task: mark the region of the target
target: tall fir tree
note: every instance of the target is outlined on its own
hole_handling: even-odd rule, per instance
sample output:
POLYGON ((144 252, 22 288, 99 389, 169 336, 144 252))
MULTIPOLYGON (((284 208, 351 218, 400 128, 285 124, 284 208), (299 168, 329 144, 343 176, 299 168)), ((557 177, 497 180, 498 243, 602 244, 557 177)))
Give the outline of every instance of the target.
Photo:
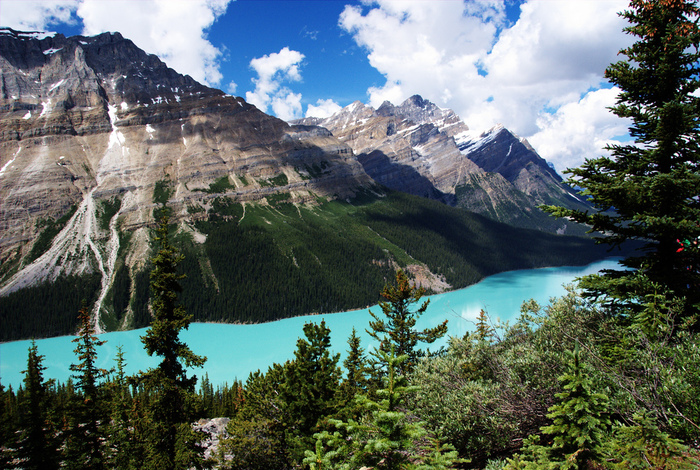
POLYGON ((368 393, 369 382, 368 378, 369 370, 363 348, 361 346, 361 340, 353 326, 352 332, 348 340, 348 346, 347 355, 343 363, 347 375, 340 385, 339 392, 340 404, 344 407, 343 416, 348 417, 355 417, 356 408, 354 405, 354 399, 356 395, 368 393))
POLYGON ((627 59, 609 65, 605 76, 622 91, 612 111, 619 117, 631 119, 630 135, 635 139, 631 144, 606 146, 611 155, 587 160, 581 167, 569 170, 570 184, 580 186, 598 211, 592 213, 549 206, 544 209, 559 217, 566 217, 591 226, 592 231, 603 233, 598 242, 619 245, 628 240, 640 241, 644 246, 639 255, 627 257, 622 264, 634 270, 612 270, 600 275, 589 276, 582 284, 590 295, 606 297, 612 307, 619 305, 635 310, 647 294, 657 293, 655 285, 662 285, 670 296, 685 300, 685 318, 696 315, 700 306, 700 101, 699 7, 694 0, 631 0, 630 9, 620 14, 631 23, 624 31, 638 39, 634 44, 620 51, 627 59))
POLYGON ((74 351, 79 362, 70 366, 70 370, 74 372, 75 386, 78 392, 74 395, 72 405, 69 411, 69 418, 70 424, 65 441, 64 450, 67 469, 92 469, 97 470, 106 468, 104 441, 106 433, 105 428, 108 416, 107 407, 100 381, 107 377, 108 371, 97 367, 97 347, 102 345, 106 342, 99 340, 95 334, 92 318, 87 307, 84 303, 79 312, 80 333, 72 342, 78 343, 74 351))
POLYGON ((169 237, 169 218, 165 215, 160 221, 155 239, 159 246, 158 252, 151 260, 153 266, 150 277, 151 283, 151 305, 153 317, 150 327, 142 338, 147 354, 159 356, 162 360, 157 367, 144 373, 141 379, 146 389, 153 394, 150 404, 150 418, 154 423, 148 446, 147 467, 155 469, 185 469, 202 466, 204 453, 198 446, 198 439, 191 427, 194 416, 196 376, 188 377, 186 368, 191 367, 202 367, 207 358, 196 355, 179 337, 181 331, 188 328, 192 318, 178 302, 178 295, 182 289, 179 281, 185 276, 178 273, 178 265, 184 258, 171 243, 169 237))
POLYGON ((379 350, 386 353, 394 349, 397 356, 407 355, 407 360, 401 362, 399 371, 401 375, 409 375, 416 365, 418 358, 425 354, 417 346, 419 342, 432 343, 446 334, 447 330, 447 320, 436 326, 419 331, 415 327, 417 321, 426 310, 429 304, 429 300, 424 301, 417 309, 412 310, 412 306, 420 301, 425 294, 425 288, 412 286, 403 270, 396 270, 396 285, 386 284, 380 295, 386 300, 378 302, 385 318, 381 318, 370 310, 370 314, 374 320, 369 323, 370 329, 366 331, 371 337, 380 342, 379 350))
POLYGON ((52 420, 48 393, 50 382, 45 382, 43 378, 43 372, 46 368, 43 364, 44 355, 38 354, 37 344, 33 340, 28 352, 27 370, 23 371, 25 375, 23 381, 24 389, 18 394, 20 435, 18 440, 17 455, 18 467, 28 470, 49 470, 59 468, 59 462, 58 443, 56 437, 56 429, 52 420))
POLYGON ((286 426, 290 438, 288 443, 294 460, 302 460, 304 451, 311 442, 320 420, 334 413, 338 408, 336 393, 340 383, 341 371, 338 365, 340 354, 331 354, 330 330, 323 320, 320 324, 306 323, 303 328, 306 339, 300 338, 297 342, 297 348, 294 354, 294 359, 285 365, 283 382, 280 388, 280 397, 287 422, 286 426))

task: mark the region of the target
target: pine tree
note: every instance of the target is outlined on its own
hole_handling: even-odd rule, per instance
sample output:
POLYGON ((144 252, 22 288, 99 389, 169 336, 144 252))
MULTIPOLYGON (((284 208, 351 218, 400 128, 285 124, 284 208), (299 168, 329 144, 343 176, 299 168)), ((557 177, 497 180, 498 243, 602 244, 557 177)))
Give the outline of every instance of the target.
POLYGON ((24 389, 19 398, 19 412, 20 436, 18 441, 17 458, 19 462, 19 467, 29 470, 49 470, 59 468, 59 457, 55 435, 56 431, 51 420, 48 399, 48 388, 50 383, 43 380, 43 372, 46 368, 43 364, 44 355, 39 355, 36 343, 33 340, 28 353, 27 369, 22 372, 26 375, 23 380, 24 389))
POLYGON ((610 456, 612 460, 618 460, 614 468, 622 469, 642 469, 655 468, 669 470, 686 470, 697 469, 700 461, 690 456, 690 449, 680 441, 671 437, 666 433, 661 431, 649 415, 642 412, 634 415, 633 419, 637 424, 633 426, 624 426, 617 429, 615 435, 616 439, 610 456))
POLYGON ((654 292, 654 284, 665 286, 666 293, 685 300, 685 317, 697 314, 700 304, 700 176, 700 97, 697 92, 700 86, 700 29, 698 25, 699 7, 694 0, 631 0, 630 9, 620 14, 631 23, 624 31, 639 39, 633 45, 620 51, 627 59, 610 65, 605 76, 621 89, 616 106, 610 108, 618 117, 632 119, 630 133, 635 143, 608 146, 611 156, 587 160, 581 167, 568 171, 572 176, 568 183, 585 188, 583 192, 598 210, 592 213, 549 206, 544 209, 559 217, 566 217, 591 226, 591 230, 605 234, 597 241, 615 246, 629 240, 639 240, 645 247, 639 255, 626 258, 622 264, 634 271, 608 271, 603 275, 589 276, 583 284, 590 295, 606 297, 612 303, 635 309, 644 296, 654 292))
POLYGON ((364 395, 359 395, 356 399, 363 410, 362 416, 357 420, 350 419, 346 422, 335 420, 331 421, 338 430, 332 433, 326 430, 315 435, 316 443, 314 451, 306 450, 304 463, 314 468, 337 468, 342 469, 373 468, 377 470, 420 469, 443 469, 452 468, 459 460, 456 452, 450 445, 440 445, 433 439, 429 438, 423 424, 408 414, 405 409, 408 395, 417 391, 417 387, 410 386, 406 378, 400 374, 400 364, 408 359, 406 355, 396 357, 391 349, 390 353, 379 352, 380 357, 385 361, 387 373, 383 380, 384 386, 377 391, 378 401, 364 395))
POLYGON ((381 319, 374 313, 370 311, 370 314, 374 320, 369 323, 370 329, 366 331, 371 337, 380 342, 379 350, 386 353, 394 349, 398 356, 407 355, 407 360, 402 362, 399 371, 401 375, 408 375, 414 368, 418 359, 425 353, 416 347, 419 342, 432 343, 446 334, 447 330, 447 320, 435 327, 417 331, 415 327, 417 320, 427 309, 430 300, 425 301, 416 309, 412 311, 412 305, 420 301, 425 293, 425 288, 411 286, 405 273, 401 270, 396 271, 396 285, 386 284, 380 295, 386 300, 378 302, 386 319, 381 319))
POLYGON ((368 375, 369 371, 364 353, 364 349, 361 346, 361 340, 354 327, 348 341, 348 354, 343 363, 346 373, 346 378, 341 382, 339 393, 341 405, 348 408, 346 411, 352 416, 353 412, 351 409, 356 395, 367 393, 369 385, 368 375))
POLYGON ((97 353, 96 347, 103 345, 106 341, 100 341, 95 334, 91 316, 84 303, 79 312, 80 334, 72 341, 78 344, 74 351, 79 362, 70 366, 70 370, 74 372, 75 386, 77 392, 74 396, 73 403, 69 411, 70 421, 70 427, 67 433, 65 451, 66 468, 73 469, 99 469, 106 468, 104 447, 103 445, 105 434, 103 427, 107 419, 106 405, 103 401, 104 397, 99 381, 105 378, 109 371, 96 367, 97 353))
POLYGON ((156 469, 182 469, 202 466, 202 449, 195 449, 196 441, 191 425, 196 397, 195 392, 196 376, 188 377, 186 367, 202 367, 207 358, 196 355, 179 337, 181 331, 188 328, 192 318, 177 301, 181 288, 179 282, 184 276, 177 273, 178 265, 183 258, 169 240, 169 220, 166 215, 161 220, 157 230, 156 241, 160 244, 158 253, 152 258, 151 285, 153 319, 150 327, 142 338, 147 354, 162 357, 159 366, 143 374, 142 381, 146 389, 153 393, 150 410, 153 427, 148 449, 148 467, 156 469))
POLYGON ((126 364, 121 344, 117 347, 116 366, 116 375, 107 385, 110 403, 108 435, 106 440, 108 465, 112 468, 127 470, 134 470, 140 467, 140 457, 143 453, 140 440, 136 436, 134 424, 136 413, 134 409, 134 402, 129 391, 125 370, 126 364))
POLYGON ((592 382, 585 372, 580 360, 578 344, 573 352, 566 372, 559 377, 563 391, 555 395, 558 403, 549 408, 548 418, 552 419, 553 423, 540 429, 544 436, 549 436, 547 445, 538 444, 539 436, 534 436, 527 441, 523 451, 522 460, 518 458, 511 461, 507 469, 524 468, 528 469, 551 468, 582 470, 590 468, 602 460, 602 445, 604 437, 611 424, 607 412, 607 396, 594 392, 592 382))
POLYGON ((340 355, 331 353, 330 331, 323 320, 320 324, 306 323, 303 328, 306 339, 298 339, 294 360, 287 364, 284 370, 284 381, 280 390, 280 396, 286 416, 286 426, 292 440, 290 444, 293 456, 301 459, 304 451, 308 446, 320 420, 334 413, 338 407, 336 392, 340 384, 341 372, 337 365, 340 355))

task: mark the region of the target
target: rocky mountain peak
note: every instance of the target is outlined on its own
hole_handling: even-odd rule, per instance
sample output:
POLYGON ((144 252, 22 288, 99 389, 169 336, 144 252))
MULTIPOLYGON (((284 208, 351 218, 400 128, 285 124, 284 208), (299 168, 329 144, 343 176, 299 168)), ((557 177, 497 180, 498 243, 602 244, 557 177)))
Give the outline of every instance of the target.
POLYGON ((561 177, 536 152, 528 143, 501 125, 482 133, 473 132, 451 109, 443 109, 419 95, 413 95, 398 106, 386 101, 377 109, 356 102, 325 119, 315 120, 314 124, 328 128, 337 138, 351 146, 368 174, 377 181, 393 189, 436 199, 516 225, 561 230, 559 226, 535 207, 539 204, 583 204, 562 182, 561 177))
MULTIPOLYGON (((172 188, 163 195, 174 210, 175 219, 191 220, 188 208, 197 206, 206 212, 215 197, 223 195, 233 201, 262 202, 282 191, 288 201, 297 203, 314 202, 319 197, 346 198, 372 182, 347 147, 324 130, 293 127, 243 101, 198 83, 191 78, 177 73, 155 56, 148 54, 117 32, 90 37, 5 30, 0 31, 0 235, 0 262, 19 271, 10 280, 3 278, 2 293, 65 273, 100 272, 106 280, 112 275, 114 251, 120 248, 115 222, 123 229, 139 232, 151 223, 159 186, 172 188), (35 260, 25 260, 44 225, 64 217, 70 218, 61 234, 56 235, 49 250, 35 260), (105 217, 103 208, 117 203, 118 211, 105 217)), ((132 244, 133 253, 144 252, 148 246, 148 236, 137 235, 132 244)), ((131 262, 142 262, 136 254, 131 262)), ((0 279, 8 272, 0 270, 0 279)))

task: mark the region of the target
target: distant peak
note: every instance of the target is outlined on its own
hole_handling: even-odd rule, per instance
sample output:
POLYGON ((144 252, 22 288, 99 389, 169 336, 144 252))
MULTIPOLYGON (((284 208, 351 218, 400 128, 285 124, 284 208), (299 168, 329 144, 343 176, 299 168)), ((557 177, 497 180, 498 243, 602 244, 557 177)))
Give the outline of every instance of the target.
POLYGON ((39 31, 18 31, 8 27, 0 27, 0 35, 11 36, 18 39, 33 39, 42 40, 47 38, 56 36, 58 34, 55 32, 39 31))
POLYGON ((422 108, 425 108, 427 105, 432 104, 431 102, 423 99, 420 95, 416 94, 408 98, 402 105, 402 106, 411 105, 422 108))

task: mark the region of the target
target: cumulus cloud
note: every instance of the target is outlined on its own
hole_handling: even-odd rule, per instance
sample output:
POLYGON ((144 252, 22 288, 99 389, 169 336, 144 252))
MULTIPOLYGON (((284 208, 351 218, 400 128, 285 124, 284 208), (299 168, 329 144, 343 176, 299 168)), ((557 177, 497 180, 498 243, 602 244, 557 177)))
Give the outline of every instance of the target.
POLYGON ((566 169, 578 166, 584 158, 595 158, 608 153, 603 148, 609 144, 616 143, 618 138, 626 133, 632 121, 619 118, 605 108, 615 105, 620 90, 614 87, 589 92, 580 101, 573 101, 562 106, 553 114, 540 114, 537 124, 541 130, 528 139, 542 157, 554 163, 558 172, 563 173, 566 169))
POLYGON ((148 53, 156 54, 169 66, 181 73, 190 75, 196 80, 209 85, 218 85, 222 78, 218 61, 223 53, 206 39, 206 31, 225 11, 230 0, 205 0, 201 1, 181 0, 131 0, 27 1, 3 0, 2 22, 8 26, 26 29, 47 29, 53 24, 81 20, 83 25, 83 35, 90 35, 118 31, 148 53))
POLYGON ((330 116, 342 109, 340 105, 331 99, 318 99, 315 106, 310 104, 307 107, 307 111, 304 117, 310 117, 325 118, 330 116))
POLYGON ((33 31, 43 31, 50 30, 51 26, 59 23, 76 24, 78 19, 73 16, 79 4, 74 0, 59 0, 48 2, 44 0, 3 0, 2 5, 2 25, 14 28, 18 30, 33 31))
POLYGON ((369 63, 387 78, 385 85, 368 88, 371 105, 376 107, 386 100, 396 104, 417 93, 441 106, 452 108, 475 130, 484 130, 500 123, 531 141, 536 148, 559 168, 578 164, 590 151, 589 143, 597 144, 608 139, 611 128, 607 117, 610 95, 602 72, 609 63, 619 60, 616 53, 631 41, 621 30, 627 24, 616 14, 627 7, 626 0, 530 2, 521 4, 520 18, 513 24, 508 23, 503 2, 454 2, 378 0, 368 7, 347 6, 339 18, 339 25, 367 51, 369 63), (543 151, 534 143, 553 142, 555 131, 574 132, 573 126, 566 126, 564 119, 573 115, 595 117, 593 124, 571 136, 559 135, 560 141, 571 142, 563 152, 543 151), (602 106, 594 115, 592 106, 602 106))
POLYGON ((285 47, 278 52, 252 59, 249 66, 257 73, 258 77, 252 79, 255 89, 251 92, 246 92, 246 101, 255 105, 265 113, 271 105, 277 117, 286 120, 301 117, 301 94, 295 94, 287 87, 282 85, 286 82, 297 82, 302 80, 299 68, 305 56, 299 52, 285 47))

